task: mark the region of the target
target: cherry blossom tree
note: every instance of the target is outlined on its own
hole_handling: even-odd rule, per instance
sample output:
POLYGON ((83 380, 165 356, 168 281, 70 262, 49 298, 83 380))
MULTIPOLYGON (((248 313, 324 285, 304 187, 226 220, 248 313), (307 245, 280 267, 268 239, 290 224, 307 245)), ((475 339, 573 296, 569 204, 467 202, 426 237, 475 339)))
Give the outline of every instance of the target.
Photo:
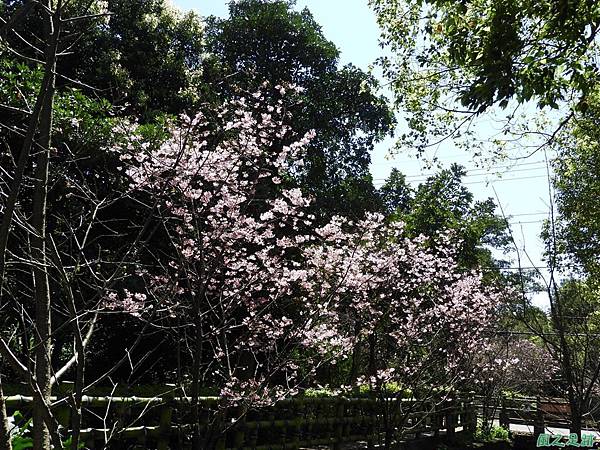
POLYGON ((422 236, 412 239, 406 236, 403 224, 398 222, 386 223, 383 216, 374 214, 355 224, 340 217, 317 231, 321 245, 307 249, 311 266, 309 280, 315 280, 318 287, 314 291, 321 294, 334 326, 328 325, 354 344, 353 358, 357 358, 358 349, 365 344, 369 352, 368 366, 356 383, 368 383, 386 405, 384 411, 386 446, 391 446, 393 435, 392 423, 400 424, 400 434, 408 431, 407 420, 415 409, 432 411, 440 404, 451 398, 454 389, 464 385, 472 373, 470 367, 473 356, 487 347, 486 331, 500 300, 500 293, 484 286, 478 273, 460 271, 457 261, 458 245, 450 233, 434 235, 435 246, 428 245, 431 241, 422 236), (415 402, 401 402, 396 400, 407 395, 419 400, 415 402))
POLYGON ((499 405, 499 401, 505 390, 523 394, 538 395, 551 386, 558 373, 558 368, 554 365, 552 356, 546 347, 523 337, 515 337, 509 334, 495 336, 490 342, 485 351, 478 353, 474 361, 474 388, 483 397, 482 428, 485 433, 490 431, 499 405))
MULTIPOLYGON (((166 323, 174 316, 185 317, 189 326, 185 330, 191 343, 193 423, 198 423, 198 399, 201 386, 221 386, 223 395, 232 399, 267 401, 295 391, 297 367, 290 357, 298 347, 311 346, 318 340, 341 352, 344 342, 337 342, 335 334, 318 333, 304 315, 311 300, 295 293, 306 274, 302 269, 297 245, 312 238, 304 232, 314 219, 303 211, 309 203, 298 188, 286 188, 283 183, 287 175, 301 164, 299 154, 311 137, 310 133, 289 145, 283 145, 289 131, 280 121, 285 115, 281 100, 274 106, 262 107, 262 93, 252 96, 232 101, 223 106, 211 123, 206 116, 183 117, 180 125, 172 128, 169 138, 153 149, 140 139, 134 126, 123 146, 114 150, 121 152, 133 191, 158 199, 153 205, 168 245, 155 255, 155 268, 139 270, 137 276, 144 291, 108 292, 106 304, 109 308, 121 308, 138 315, 153 314, 160 309, 159 317, 166 323), (274 376, 278 378, 277 389, 268 389, 274 376)), ((201 446, 199 433, 196 429, 195 446, 201 446)), ((284 95, 287 88, 277 85, 278 94, 284 95)))
MULTIPOLYGON (((407 238, 401 222, 387 223, 382 215, 372 214, 357 222, 336 216, 325 227, 315 228, 308 207, 311 200, 291 184, 291 174, 302 169, 304 149, 312 137, 310 132, 290 144, 290 130, 283 125, 283 100, 265 106, 263 93, 259 92, 229 102, 211 116, 182 117, 158 146, 144 141, 134 124, 124 131, 127 139, 117 147, 136 197, 146 198, 164 237, 164 246, 145 256, 154 262, 138 269, 128 287, 107 292, 105 307, 123 309, 167 327, 174 317, 182 318, 192 361, 191 380, 193 423, 198 423, 198 400, 201 386, 221 386, 221 395, 238 404, 268 402, 296 392, 297 387, 310 384, 318 367, 344 360, 367 341, 375 355, 363 375, 372 378, 379 388, 392 381, 404 388, 430 396, 437 388, 455 385, 467 376, 465 360, 486 344, 482 332, 491 319, 500 296, 482 285, 480 274, 460 271, 456 261, 457 247, 450 234, 438 234, 434 251, 425 237, 407 238)), ((196 428, 194 442, 197 449, 204 445, 196 428)), ((293 86, 275 86, 281 97, 293 86)))

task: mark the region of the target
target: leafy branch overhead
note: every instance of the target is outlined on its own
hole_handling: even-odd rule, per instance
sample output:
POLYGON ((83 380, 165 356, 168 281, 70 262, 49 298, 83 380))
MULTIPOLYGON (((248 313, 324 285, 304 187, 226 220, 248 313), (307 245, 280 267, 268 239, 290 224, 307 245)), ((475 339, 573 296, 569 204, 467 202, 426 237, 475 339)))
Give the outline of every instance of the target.
POLYGON ((561 109, 561 116, 570 117, 569 111, 584 112, 588 106, 588 98, 598 83, 597 36, 600 25, 600 9, 595 1, 517 1, 477 0, 462 2, 429 0, 408 1, 370 0, 382 29, 382 43, 392 49, 392 56, 380 59, 399 105, 405 109, 410 130, 402 144, 413 144, 422 149, 448 135, 460 137, 469 132, 467 125, 478 115, 496 109, 507 109, 505 130, 516 131, 513 123, 518 105, 532 104, 541 109, 561 109))

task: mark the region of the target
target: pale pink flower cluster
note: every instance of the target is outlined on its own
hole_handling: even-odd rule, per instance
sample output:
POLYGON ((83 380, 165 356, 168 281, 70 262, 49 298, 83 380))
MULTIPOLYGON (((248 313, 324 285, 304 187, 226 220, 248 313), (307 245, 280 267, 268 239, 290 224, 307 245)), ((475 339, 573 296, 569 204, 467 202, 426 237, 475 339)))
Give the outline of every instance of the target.
POLYGON ((546 348, 522 337, 515 337, 510 336, 500 336, 490 343, 486 349, 478 354, 475 361, 476 376, 474 380, 477 386, 484 392, 489 391, 498 392, 502 390, 519 391, 530 394, 537 393, 555 378, 559 370, 550 353, 546 348))
POLYGON ((380 369, 373 375, 369 376, 363 375, 358 378, 356 382, 358 385, 369 384, 373 386, 380 386, 386 383, 392 382, 395 378, 395 368, 388 368, 386 369, 380 369))
POLYGON ((235 377, 231 377, 220 391, 220 396, 232 406, 236 407, 243 404, 255 407, 268 406, 277 401, 297 394, 297 390, 288 388, 281 386, 271 386, 265 378, 258 379, 242 380, 235 377))
POLYGON ((483 287, 480 274, 461 272, 454 257, 457 251, 448 235, 442 234, 433 238, 446 244, 443 251, 435 253, 426 246, 424 238, 411 239, 405 235, 402 223, 387 224, 382 215, 372 214, 357 223, 352 223, 341 217, 334 218, 330 223, 318 230, 319 244, 306 248, 305 253, 309 265, 305 286, 328 314, 323 316, 328 328, 339 334, 338 339, 359 342, 374 332, 387 334, 387 345, 392 353, 389 357, 392 361, 400 355, 411 363, 400 370, 385 372, 387 381, 400 381, 407 385, 411 376, 429 368, 455 373, 461 369, 465 359, 485 346, 486 340, 484 334, 500 301, 498 293, 483 287))
POLYGON ((116 292, 111 292, 107 295, 103 305, 106 309, 122 311, 138 317, 146 307, 146 301, 147 297, 146 294, 140 293, 133 293, 124 288, 123 295, 119 296, 116 292))
MULTIPOLYGON (((119 152, 131 182, 132 195, 146 193, 158 200, 157 213, 168 227, 173 253, 144 276, 149 294, 172 313, 187 318, 194 303, 198 306, 205 339, 216 363, 215 377, 225 381, 222 394, 234 401, 250 398, 256 402, 291 391, 298 367, 292 356, 301 350, 305 367, 345 359, 369 334, 384 332, 390 339, 391 363, 407 366, 382 368, 376 379, 389 381, 406 379, 434 362, 450 370, 461 366, 461 355, 476 351, 483 341, 482 333, 496 306, 499 296, 483 288, 479 274, 460 272, 455 259, 457 248, 447 234, 433 237, 443 244, 437 254, 428 248, 424 236, 412 240, 405 235, 402 223, 387 223, 382 215, 372 213, 356 223, 339 216, 318 229, 313 225, 315 217, 307 211, 311 201, 297 188, 286 188, 283 182, 294 168, 302 166, 303 152, 315 133, 310 133, 289 144, 291 130, 282 123, 285 115, 282 101, 264 106, 261 93, 227 103, 210 118, 200 114, 192 118, 184 116, 161 145, 148 145, 139 138, 134 125, 128 132, 129 139, 114 150, 119 152), (270 375, 285 373, 286 387, 273 388, 270 375)), ((122 297, 110 293, 107 305, 138 314, 149 308, 147 299, 127 292, 122 297)), ((281 96, 291 88, 279 86, 281 96)))

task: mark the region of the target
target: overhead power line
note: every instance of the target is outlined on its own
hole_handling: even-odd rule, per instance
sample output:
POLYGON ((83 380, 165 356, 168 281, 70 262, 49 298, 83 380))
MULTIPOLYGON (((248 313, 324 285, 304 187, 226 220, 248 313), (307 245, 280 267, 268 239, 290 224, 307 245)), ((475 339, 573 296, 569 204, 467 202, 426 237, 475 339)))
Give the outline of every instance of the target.
MULTIPOLYGON (((475 169, 471 170, 467 170, 463 178, 477 177, 488 176, 486 175, 492 176, 505 175, 505 174, 521 172, 527 172, 538 171, 542 170, 546 171, 546 166, 540 166, 538 167, 530 167, 519 169, 514 169, 502 171, 484 170, 480 170, 475 169), (474 174, 475 170, 478 171, 474 174)), ((431 172, 433 173, 406 176, 407 179, 414 178, 423 178, 427 177, 434 176, 440 172, 431 172)))
MULTIPOLYGON (((499 182, 514 181, 527 180, 534 179, 547 178, 547 175, 536 175, 534 176, 505 178, 501 178, 494 180, 471 181, 462 183, 463 185, 486 184, 493 184, 499 182)), ((376 182, 378 183, 372 183, 377 187, 382 187, 386 182, 376 182)), ((422 180, 408 180, 414 182, 420 182, 427 181, 427 178, 422 180)))
POLYGON ((509 222, 509 225, 516 225, 533 224, 542 223, 546 221, 544 220, 533 220, 531 221, 521 221, 509 222))
MULTIPOLYGON (((475 171, 490 171, 493 169, 511 168, 527 166, 540 165, 546 166, 546 160, 539 160, 537 161, 527 161, 519 162, 508 164, 504 164, 494 165, 487 167, 475 167, 471 169, 466 168, 468 172, 475 171)), ((374 166, 393 166, 399 168, 393 164, 402 164, 402 161, 393 161, 388 161, 376 163, 371 164, 374 166)), ((458 164, 464 167, 466 164, 458 162, 458 164)), ((407 160, 408 163, 415 160, 407 160)))
POLYGON ((509 217, 513 217, 530 216, 535 216, 542 215, 546 216, 550 213, 548 212, 536 212, 532 213, 526 213, 510 214, 506 215, 509 217))
POLYGON ((486 266, 482 266, 484 267, 479 267, 483 270, 534 270, 549 269, 549 267, 547 266, 524 266, 520 267, 516 266, 510 267, 504 267, 486 266))
MULTIPOLYGON (((542 165, 538 167, 529 167, 518 169, 511 168, 514 166, 500 166, 512 169, 501 171, 481 168, 482 169, 468 169, 463 177, 464 178, 480 177, 488 175, 491 176, 501 176, 512 173, 523 172, 530 172, 543 170, 546 171, 546 165, 542 165)), ((440 171, 435 172, 421 172, 413 174, 403 174, 406 179, 411 181, 415 178, 422 179, 427 179, 439 175, 440 171)), ((384 181, 388 178, 374 178, 374 181, 384 181)))
MULTIPOLYGON (((485 333, 500 335, 517 335, 540 336, 556 336, 560 333, 552 332, 543 332, 539 333, 528 331, 520 331, 498 330, 489 330, 485 333)), ((600 333, 563 333, 564 336, 575 337, 600 337, 600 333)))

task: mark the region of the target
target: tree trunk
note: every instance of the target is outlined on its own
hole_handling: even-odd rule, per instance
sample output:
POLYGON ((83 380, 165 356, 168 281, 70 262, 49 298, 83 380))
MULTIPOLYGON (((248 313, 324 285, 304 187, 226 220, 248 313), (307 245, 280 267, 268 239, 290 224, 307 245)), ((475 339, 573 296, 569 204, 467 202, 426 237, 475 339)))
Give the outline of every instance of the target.
POLYGON ((369 361, 368 372, 370 376, 376 375, 377 371, 376 350, 377 340, 376 333, 370 334, 368 339, 369 349, 369 361))
MULTIPOLYGON (((45 420, 47 416, 46 407, 50 403, 51 387, 51 305, 48 270, 48 260, 46 252, 46 227, 48 176, 48 169, 52 130, 54 92, 55 88, 56 52, 58 40, 60 18, 58 14, 51 15, 47 14, 45 22, 46 43, 46 70, 51 72, 50 78, 40 116, 36 166, 34 176, 34 188, 32 206, 32 225, 34 232, 31 237, 32 259, 34 263, 33 272, 35 291, 35 375, 38 388, 41 394, 40 398, 34 398, 33 409, 33 419, 34 427, 33 432, 34 450, 50 450, 50 433, 45 420)), ((49 0, 46 6, 50 9, 52 5, 49 0)))
POLYGON ((361 342, 359 338, 360 330, 360 325, 356 323, 355 328, 355 337, 356 341, 353 348, 351 360, 352 360, 350 371, 348 378, 348 384, 352 385, 358 376, 358 373, 361 355, 361 342))
MULTIPOLYGON (((52 63, 46 66, 44 76, 33 111, 30 116, 28 127, 23 143, 13 178, 0 229, 0 299, 4 293, 6 250, 9 236, 19 193, 21 189, 25 172, 34 144, 35 137, 44 107, 53 96, 55 62, 57 50, 58 34, 47 35, 46 61, 52 63)), ((4 430, 8 428, 7 419, 2 405, 0 409, 0 429, 4 430)), ((27 12, 29 12, 34 3, 30 2, 27 12)))
POLYGON ((200 431, 200 407, 199 402, 201 378, 201 372, 203 348, 204 339, 202 327, 202 320, 199 307, 199 299, 195 295, 193 304, 194 326, 194 349, 192 369, 191 399, 192 441, 192 450, 202 450, 203 446, 200 431))
POLYGON ((392 441, 393 437, 391 415, 390 410, 390 406, 387 398, 382 397, 381 401, 383 409, 383 419, 385 431, 384 436, 384 450, 390 450, 392 447, 392 441))
POLYGON ((582 409, 577 399, 573 398, 568 400, 570 400, 571 415, 570 426, 570 432, 581 436, 582 426, 582 409))
POLYGON ((5 399, 2 387, 2 380, 0 374, 0 450, 12 450, 9 425, 5 402, 5 399))

